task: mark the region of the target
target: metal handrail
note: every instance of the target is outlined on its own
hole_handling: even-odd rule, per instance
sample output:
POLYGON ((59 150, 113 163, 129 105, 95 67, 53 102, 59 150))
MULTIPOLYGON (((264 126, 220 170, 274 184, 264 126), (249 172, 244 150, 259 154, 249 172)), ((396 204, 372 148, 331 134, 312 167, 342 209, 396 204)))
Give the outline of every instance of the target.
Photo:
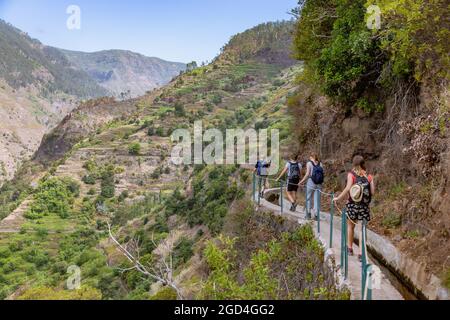
MULTIPOLYGON (((334 192, 329 193, 325 192, 320 189, 305 187, 298 184, 292 184, 287 181, 264 178, 270 181, 279 183, 280 195, 280 202, 281 212, 283 215, 284 209, 284 188, 290 185, 295 185, 305 189, 306 195, 306 201, 308 201, 308 190, 319 191, 320 195, 324 195, 331 198, 330 209, 330 231, 329 248, 333 248, 333 230, 335 209, 339 212, 341 212, 341 247, 340 268, 345 281, 348 279, 349 272, 348 259, 348 218, 346 208, 341 211, 336 205, 334 201, 334 192)), ((367 224, 363 222, 362 231, 361 247, 362 257, 362 262, 361 273, 362 277, 361 286, 361 295, 363 300, 372 300, 372 289, 370 284, 372 280, 372 265, 368 264, 366 242, 367 244, 367 224)), ((261 186, 263 178, 253 173, 253 199, 260 207, 261 201, 261 196, 262 190, 261 186), (256 189, 256 178, 257 176, 259 181, 258 198, 255 200, 256 189)), ((317 222, 317 230, 320 235, 321 229, 321 198, 319 195, 316 206, 317 222)), ((311 216, 307 208, 307 203, 305 207, 307 218, 310 218, 311 216)), ((353 220, 352 223, 356 224, 353 220)))

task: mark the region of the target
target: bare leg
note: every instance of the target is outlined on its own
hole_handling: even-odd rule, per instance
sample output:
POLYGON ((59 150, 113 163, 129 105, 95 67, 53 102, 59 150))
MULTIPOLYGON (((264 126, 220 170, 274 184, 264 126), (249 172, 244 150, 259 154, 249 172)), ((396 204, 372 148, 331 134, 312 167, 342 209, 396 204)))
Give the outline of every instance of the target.
POLYGON ((348 247, 349 249, 353 249, 354 235, 354 233, 355 225, 349 218, 347 222, 348 228, 348 247))
POLYGON ((295 203, 295 193, 291 192, 288 192, 287 195, 288 199, 292 204, 295 203))

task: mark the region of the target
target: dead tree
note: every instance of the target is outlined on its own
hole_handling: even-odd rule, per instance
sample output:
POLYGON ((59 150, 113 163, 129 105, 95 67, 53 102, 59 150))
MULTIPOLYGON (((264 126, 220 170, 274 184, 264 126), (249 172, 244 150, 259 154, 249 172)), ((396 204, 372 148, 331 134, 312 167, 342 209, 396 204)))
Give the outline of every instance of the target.
MULTIPOLYGON (((129 268, 120 270, 124 273, 130 271, 135 270, 147 277, 155 280, 165 286, 172 288, 176 292, 178 300, 185 300, 180 289, 173 278, 173 259, 171 253, 167 257, 161 256, 154 266, 144 266, 140 261, 140 250, 139 239, 131 239, 126 245, 122 245, 113 234, 110 224, 108 222, 108 230, 110 239, 114 242, 118 249, 128 260, 133 265, 129 268)), ((156 248, 157 245, 152 237, 152 241, 156 248)), ((165 245, 170 246, 167 242, 165 245)))

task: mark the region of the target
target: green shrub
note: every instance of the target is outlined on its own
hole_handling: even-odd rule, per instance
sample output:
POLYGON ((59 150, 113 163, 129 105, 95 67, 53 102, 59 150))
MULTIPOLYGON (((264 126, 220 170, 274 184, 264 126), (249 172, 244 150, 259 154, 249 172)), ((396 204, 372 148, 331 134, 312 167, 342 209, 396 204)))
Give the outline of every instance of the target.
POLYGON ((58 178, 51 178, 42 183, 39 187, 37 192, 34 197, 29 210, 25 213, 25 217, 29 219, 37 219, 54 213, 62 218, 67 218, 72 208, 74 200, 79 194, 79 185, 76 181, 66 178, 62 179, 58 178))
POLYGON ((450 288, 450 268, 448 268, 444 276, 444 284, 449 290, 450 288))
POLYGON ((96 183, 96 179, 91 175, 85 175, 82 179, 83 182, 88 185, 95 185, 96 183))
POLYGON ((193 248, 194 243, 193 241, 186 238, 182 238, 175 247, 173 251, 173 263, 175 268, 187 262, 193 255, 193 251, 192 246, 193 248))
POLYGON ((394 213, 393 212, 388 214, 383 218, 382 222, 383 226, 384 226, 388 228, 395 228, 401 225, 402 221, 402 218, 400 214, 394 213))
POLYGON ((175 116, 180 117, 184 117, 186 113, 185 110, 184 106, 180 103, 176 103, 175 106, 175 116))
POLYGON ((177 300, 177 294, 175 290, 169 287, 165 287, 161 289, 155 294, 155 295, 150 298, 150 300, 162 300, 164 301, 177 300))
POLYGON ((134 143, 129 146, 128 151, 130 155, 136 155, 136 156, 140 154, 141 150, 141 145, 138 143, 134 143))
POLYGON ((22 294, 18 298, 18 300, 102 300, 102 295, 100 291, 96 289, 88 287, 83 287, 78 290, 57 290, 52 288, 46 287, 39 287, 33 288, 27 290, 22 294))

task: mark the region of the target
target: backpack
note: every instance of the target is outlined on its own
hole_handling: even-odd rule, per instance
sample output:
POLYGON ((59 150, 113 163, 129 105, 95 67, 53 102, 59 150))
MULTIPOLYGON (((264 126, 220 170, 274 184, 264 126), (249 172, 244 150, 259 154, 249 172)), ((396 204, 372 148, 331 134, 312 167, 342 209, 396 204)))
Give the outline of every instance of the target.
POLYGON ((323 167, 319 164, 316 166, 311 160, 311 164, 313 165, 313 170, 311 176, 311 178, 314 184, 319 185, 323 184, 324 182, 324 172, 323 167))
POLYGON ((296 179, 300 178, 300 166, 298 162, 294 163, 289 162, 289 172, 288 177, 291 179, 296 179))
POLYGON ((257 171, 257 175, 260 176, 261 174, 261 170, 262 166, 261 161, 258 160, 256 165, 257 171))
POLYGON ((266 176, 267 174, 267 168, 271 167, 270 166, 270 163, 265 162, 267 161, 261 161, 259 159, 256 165, 257 171, 257 175, 260 176, 262 175, 266 176))
POLYGON ((350 196, 351 202, 360 204, 369 205, 371 202, 372 198, 369 179, 365 176, 359 176, 354 172, 353 171, 351 172, 354 177, 356 181, 356 182, 352 187, 350 190, 350 196))

